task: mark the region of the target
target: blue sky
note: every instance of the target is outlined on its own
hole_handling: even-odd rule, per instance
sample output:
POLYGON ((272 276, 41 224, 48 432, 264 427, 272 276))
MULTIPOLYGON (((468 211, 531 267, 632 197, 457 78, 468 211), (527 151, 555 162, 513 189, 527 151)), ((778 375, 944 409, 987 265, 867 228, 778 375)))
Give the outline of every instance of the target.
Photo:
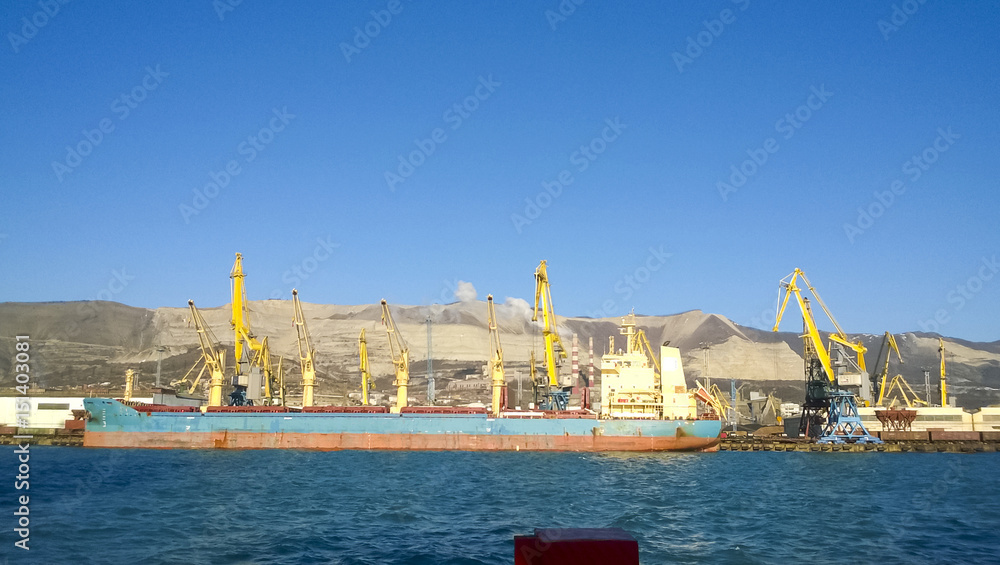
POLYGON ((671 314, 697 308, 769 330, 780 278, 802 267, 847 332, 932 331, 972 340, 1000 340, 998 195, 1000 6, 989 2, 826 2, 584 3, 258 2, 59 3, 6 1, 0 9, 2 84, 0 263, 0 301, 55 301, 103 298, 143 307, 226 304, 234 252, 243 252, 250 299, 287 298, 295 285, 306 302, 346 304, 450 302, 457 280, 472 282, 479 296, 531 298, 537 261, 547 259, 556 312, 561 315, 671 314))

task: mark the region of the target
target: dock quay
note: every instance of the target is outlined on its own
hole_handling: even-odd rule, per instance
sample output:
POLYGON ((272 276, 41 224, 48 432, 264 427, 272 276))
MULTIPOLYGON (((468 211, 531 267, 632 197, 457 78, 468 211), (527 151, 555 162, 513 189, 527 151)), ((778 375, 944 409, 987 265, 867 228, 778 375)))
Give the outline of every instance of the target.
POLYGON ((731 437, 721 440, 718 451, 731 451, 820 452, 905 452, 928 453, 979 453, 1000 451, 1000 441, 992 440, 988 441, 967 439, 960 440, 902 439, 886 439, 882 444, 870 443, 823 444, 801 439, 751 437, 731 437))
POLYGON ((84 429, 22 428, 0 427, 0 445, 16 445, 26 441, 33 445, 71 446, 76 447, 83 446, 84 429))

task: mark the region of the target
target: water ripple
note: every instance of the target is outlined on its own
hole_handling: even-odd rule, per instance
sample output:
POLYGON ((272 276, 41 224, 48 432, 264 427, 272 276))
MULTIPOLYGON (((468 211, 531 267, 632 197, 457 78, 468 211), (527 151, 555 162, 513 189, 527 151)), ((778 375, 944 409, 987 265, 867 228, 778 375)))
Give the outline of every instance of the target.
MULTIPOLYGON (((32 447, 32 562, 193 564, 332 563, 347 565, 491 565, 512 563, 513 535, 529 533, 536 527, 622 527, 638 538, 643 564, 676 563, 768 564, 773 563, 987 563, 999 561, 994 541, 1000 527, 998 455, 769 453, 641 454, 437 453, 248 451, 242 452, 111 450, 32 447)), ((4 501, 16 498, 11 481, 1 482, 4 501)))

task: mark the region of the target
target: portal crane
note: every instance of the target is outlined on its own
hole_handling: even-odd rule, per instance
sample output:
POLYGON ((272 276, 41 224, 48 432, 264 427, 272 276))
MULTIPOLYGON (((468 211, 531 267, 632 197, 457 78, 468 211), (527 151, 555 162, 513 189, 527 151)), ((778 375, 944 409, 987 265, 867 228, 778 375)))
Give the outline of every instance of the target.
MULTIPOLYGON (((778 331, 781 319, 790 297, 794 294, 802 312, 805 329, 803 339, 807 340, 806 363, 806 398, 803 406, 802 431, 811 437, 816 437, 819 443, 843 443, 847 442, 868 443, 882 443, 879 439, 868 432, 861 421, 853 394, 840 388, 829 354, 817 327, 807 298, 803 297, 802 291, 796 283, 800 277, 837 330, 837 340, 832 340, 839 344, 851 343, 801 269, 795 269, 793 273, 781 280, 780 285, 785 293, 779 309, 773 331, 778 331), (824 410, 826 423, 819 429, 814 429, 811 425, 816 417, 821 420, 824 410), (815 355, 816 362, 809 357, 815 355)), ((859 352, 860 361, 858 365, 863 367, 863 355, 859 352)))
POLYGON ((314 406, 314 388, 316 377, 314 362, 315 351, 312 346, 306 322, 297 290, 293 288, 292 292, 294 315, 294 324, 296 329, 299 357, 303 383, 302 407, 314 406))
POLYGON ((895 352, 899 362, 904 363, 896 341, 891 333, 885 332, 878 356, 876 358, 876 372, 872 377, 873 390, 878 389, 874 405, 890 407, 894 405, 897 398, 901 398, 907 407, 911 407, 928 404, 918 396, 912 388, 900 374, 895 375, 892 379, 888 378, 891 353, 895 352))
POLYGON ((362 386, 361 384, 362 396, 362 405, 369 406, 369 391, 374 387, 372 377, 370 373, 366 339, 365 334, 365 329, 362 327, 359 337, 359 343, 360 367, 362 386))
POLYGON ((890 382, 888 386, 886 387, 884 405, 890 407, 895 404, 896 396, 902 399, 906 406, 910 408, 929 405, 926 401, 922 400, 919 396, 899 373, 890 382), (895 397, 893 392, 897 392, 895 397))
POLYGON ((232 295, 232 316, 230 322, 234 334, 236 366, 233 380, 234 390, 230 395, 230 404, 235 405, 252 404, 259 396, 261 385, 264 390, 264 404, 274 404, 283 403, 283 383, 277 383, 273 371, 266 339, 258 340, 250 328, 250 311, 246 295, 241 253, 236 253, 236 258, 230 275, 232 295), (257 382, 260 378, 264 382, 257 382))
POLYGON ((904 363, 903 362, 897 343, 893 335, 887 331, 884 335, 882 343, 876 361, 876 372, 872 374, 871 380, 873 391, 877 386, 878 392, 874 405, 882 405, 887 391, 887 387, 889 367, 892 352, 895 352, 900 363, 904 363), (882 361, 884 352, 884 363, 882 361))
POLYGON ((211 375, 209 389, 209 399, 208 406, 221 406, 225 364, 225 350, 221 346, 195 305, 193 300, 188 301, 192 321, 199 336, 199 341, 205 366, 211 375))
POLYGON ((501 346, 496 314, 492 295, 487 295, 488 325, 490 337, 490 370, 492 386, 492 414, 497 417, 506 407, 506 385, 503 362, 503 351, 501 346))
POLYGON ((395 380, 392 384, 397 387, 397 401, 395 406, 391 408, 391 412, 397 413, 407 406, 407 401, 409 374, 409 352, 405 342, 400 335, 391 315, 387 302, 383 298, 381 302, 382 310, 382 323, 385 325, 390 346, 390 350, 395 371, 395 380))
POLYGON ((557 331, 557 320, 553 310, 550 284, 547 275, 546 261, 542 259, 535 273, 536 287, 532 322, 538 321, 538 312, 541 307, 543 322, 543 335, 545 347, 545 364, 548 378, 543 387, 541 399, 535 398, 536 402, 544 409, 565 410, 568 405, 568 392, 561 389, 558 380, 558 366, 567 356, 557 331))

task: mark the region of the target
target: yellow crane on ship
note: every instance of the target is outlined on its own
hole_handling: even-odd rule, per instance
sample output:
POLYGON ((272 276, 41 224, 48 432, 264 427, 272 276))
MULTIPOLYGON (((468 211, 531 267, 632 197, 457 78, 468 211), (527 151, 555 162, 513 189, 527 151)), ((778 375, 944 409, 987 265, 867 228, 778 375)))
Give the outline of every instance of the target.
MULTIPOLYGON (((225 349, 220 345, 218 340, 213 333, 196 307, 193 300, 189 300, 188 304, 191 315, 191 320, 194 325, 199 338, 199 344, 202 351, 203 370, 207 369, 210 375, 208 406, 222 406, 222 393, 225 365, 225 349)), ((191 389, 192 393, 201 377, 201 372, 191 389)))
POLYGON ((136 387, 136 383, 138 376, 137 372, 130 368, 126 370, 125 377, 125 388, 123 396, 123 400, 126 402, 130 402, 136 387))
POLYGON ((660 364, 648 339, 644 330, 640 328, 635 328, 635 316, 633 311, 626 319, 623 319, 623 326, 619 331, 627 336, 628 341, 627 348, 627 352, 640 351, 646 354, 654 368, 654 375, 659 379, 660 369, 660 364), (634 329, 633 333, 628 333, 628 327, 630 324, 634 329))
POLYGON ((800 431, 824 443, 863 442, 881 442, 867 431, 860 419, 853 393, 841 389, 827 348, 824 343, 812 313, 809 299, 804 296, 797 282, 800 278, 838 331, 829 337, 832 342, 849 347, 858 354, 855 363, 865 377, 864 353, 865 349, 861 342, 850 341, 802 270, 797 268, 791 274, 780 281, 780 286, 784 293, 777 315, 773 331, 777 332, 783 314, 791 296, 794 295, 802 313, 805 330, 803 335, 806 363, 806 394, 800 431), (813 424, 824 419, 824 423, 817 430, 813 424))
POLYGON ((945 347, 943 338, 939 338, 940 369, 941 407, 947 406, 946 375, 945 352, 945 347))
POLYGON ((259 394, 257 375, 261 377, 264 396, 264 403, 269 405, 284 404, 284 383, 279 381, 273 369, 267 337, 259 341, 250 328, 250 312, 245 287, 241 253, 236 253, 236 258, 230 275, 232 294, 232 316, 230 322, 235 338, 235 355, 236 363, 234 380, 235 390, 230 396, 232 405, 252 404, 259 394))
POLYGON ((360 363, 359 367, 361 375, 362 405, 369 406, 369 392, 374 386, 371 374, 369 367, 369 363, 367 345, 365 333, 365 329, 362 328, 358 339, 359 343, 359 349, 360 363))
POLYGON ((492 414, 497 417, 506 406, 506 385, 503 361, 503 355, 494 303, 492 294, 487 296, 488 324, 490 339, 490 369, 492 388, 492 414))
POLYGON ((397 400, 395 406, 391 407, 391 412, 397 413, 407 406, 408 385, 409 377, 409 353, 408 348, 401 336, 392 318, 387 302, 383 298, 381 302, 382 310, 382 322, 385 326, 390 346, 390 350, 395 372, 395 380, 392 384, 397 387, 397 400))
POLYGON ((306 322, 297 290, 293 288, 292 293, 294 316, 293 323, 296 329, 297 341, 303 386, 302 407, 314 406, 314 389, 316 377, 314 359, 315 351, 312 346, 306 322))
POLYGON ((535 272, 536 286, 532 322, 537 322, 540 308, 542 312, 543 326, 543 336, 545 348, 545 363, 548 380, 542 384, 542 399, 536 398, 536 402, 545 409, 566 410, 568 403, 568 393, 560 388, 558 380, 558 366, 567 356, 557 330, 557 320, 553 309, 550 284, 548 279, 546 261, 542 260, 535 272))

